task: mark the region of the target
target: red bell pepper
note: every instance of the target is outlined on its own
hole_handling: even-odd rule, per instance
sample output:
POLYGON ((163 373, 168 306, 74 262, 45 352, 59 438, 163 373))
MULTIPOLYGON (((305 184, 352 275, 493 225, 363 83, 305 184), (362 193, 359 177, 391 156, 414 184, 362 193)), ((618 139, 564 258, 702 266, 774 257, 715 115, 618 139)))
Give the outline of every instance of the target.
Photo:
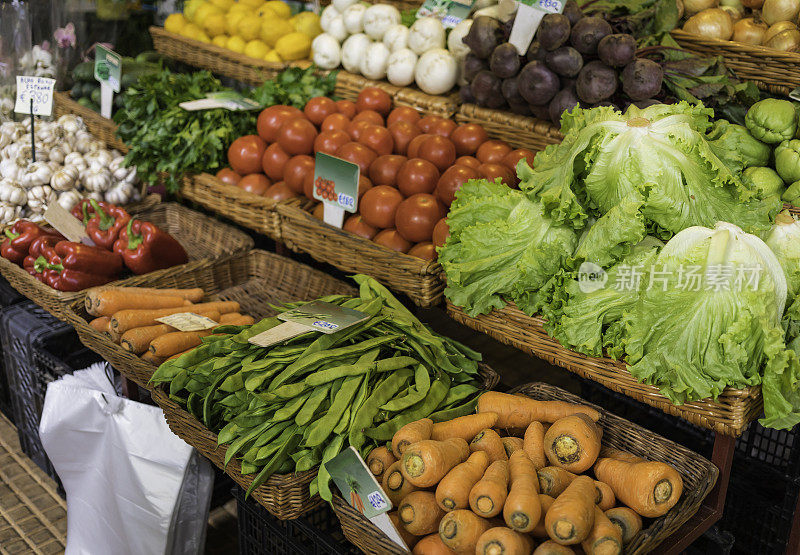
POLYGON ((61 236, 52 231, 44 229, 35 223, 25 220, 20 220, 14 224, 11 228, 5 230, 5 236, 0 247, 0 255, 18 265, 22 265, 25 257, 29 254, 30 247, 33 241, 39 237, 46 235, 55 235, 62 238, 61 236))
POLYGON ((48 257, 54 255, 54 249, 57 244, 65 239, 63 237, 54 235, 43 235, 32 241, 28 254, 25 258, 23 264, 23 268, 34 277, 40 281, 44 281, 44 276, 41 271, 36 269, 35 264, 36 260, 40 257, 48 257))
POLYGON ((119 234, 127 225, 131 218, 127 211, 122 208, 112 205, 101 206, 96 200, 90 199, 90 204, 94 210, 94 214, 88 221, 86 225, 86 233, 96 246, 103 248, 109 251, 113 249, 114 242, 119 238, 119 234))
POLYGON ((131 219, 114 244, 114 252, 121 255, 127 268, 136 274, 143 274, 185 263, 189 260, 185 250, 177 240, 151 223, 138 220, 131 219))
POLYGON ((122 269, 122 258, 118 255, 100 248, 69 241, 60 241, 53 249, 48 249, 34 261, 34 269, 44 276, 43 282, 56 289, 62 291, 79 291, 94 286, 101 285, 115 279, 122 269))
POLYGON ((91 204, 94 202, 104 210, 108 210, 110 208, 115 206, 103 201, 97 201, 93 199, 85 198, 72 208, 71 212, 73 216, 82 221, 83 225, 86 226, 91 218, 95 216, 95 207, 91 204))

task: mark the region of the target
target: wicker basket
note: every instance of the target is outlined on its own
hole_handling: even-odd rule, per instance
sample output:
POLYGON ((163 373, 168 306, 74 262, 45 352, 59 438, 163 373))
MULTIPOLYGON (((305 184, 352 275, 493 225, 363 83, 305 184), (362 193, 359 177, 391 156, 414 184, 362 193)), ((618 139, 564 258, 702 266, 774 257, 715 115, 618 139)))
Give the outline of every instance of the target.
POLYGON ((549 122, 531 117, 523 116, 504 111, 490 109, 471 104, 463 104, 454 118, 459 124, 473 123, 481 125, 492 138, 500 139, 517 148, 527 148, 534 151, 543 150, 547 145, 560 143, 563 137, 558 127, 549 122))
POLYGON ((113 121, 102 116, 98 113, 80 104, 72 99, 67 92, 56 91, 54 94, 54 112, 55 118, 65 114, 74 114, 81 117, 86 125, 90 133, 100 140, 104 141, 109 148, 114 148, 123 153, 127 153, 128 148, 116 135, 117 126, 113 121))
MULTIPOLYGON (((512 392, 540 400, 559 400, 590 405, 602 414, 600 423, 603 429, 603 444, 632 453, 649 460, 667 462, 681 474, 684 486, 682 499, 665 515, 657 519, 645 521, 650 524, 640 532, 626 547, 625 554, 641 554, 650 552, 660 543, 696 514, 703 500, 713 488, 719 475, 717 467, 701 456, 634 423, 605 411, 601 407, 587 403, 578 397, 552 385, 541 383, 534 383, 515 388, 512 392)), ((376 527, 353 508, 341 496, 335 496, 333 507, 341 523, 345 536, 365 553, 374 554, 407 554, 376 527)))
POLYGON ((182 62, 194 67, 206 69, 216 74, 226 76, 251 85, 261 85, 267 80, 274 77, 289 65, 282 62, 269 62, 241 54, 228 49, 205 43, 176 34, 165 31, 162 27, 151 26, 149 30, 154 44, 154 49, 165 56, 182 62))
POLYGON ((774 94, 786 96, 795 88, 800 87, 800 53, 786 52, 759 46, 698 36, 676 29, 671 32, 672 36, 682 48, 703 56, 723 56, 726 65, 741 79, 755 82, 759 87, 774 94))
POLYGON ((367 274, 387 285, 392 290, 403 293, 419 306, 426 308, 440 304, 444 290, 443 273, 439 263, 424 260, 394 251, 345 231, 326 224, 296 204, 284 204, 277 207, 280 216, 282 240, 292 251, 309 253, 316 260, 330 264, 344 271, 367 274))
POLYGON ((245 191, 241 188, 224 183, 211 174, 204 174, 184 177, 179 194, 185 199, 196 203, 220 216, 224 217, 243 227, 265 235, 275 240, 280 240, 281 236, 280 219, 276 209, 276 201, 245 191))
POLYGON ((726 388, 716 401, 704 400, 675 405, 659 392, 655 386, 640 383, 632 376, 624 363, 605 357, 601 358, 587 356, 565 348, 545 332, 542 318, 528 316, 512 304, 486 315, 471 317, 448 301, 447 312, 456 321, 500 341, 601 384, 608 388, 695 424, 722 434, 736 437, 742 434, 749 424, 762 413, 763 403, 760 386, 737 389, 726 388))
POLYGON ((414 88, 396 86, 384 81, 374 81, 361 76, 342 70, 338 70, 334 93, 339 98, 355 101, 359 93, 366 87, 377 87, 387 92, 392 96, 394 104, 411 107, 421 112, 449 118, 453 116, 458 109, 458 92, 453 92, 443 96, 430 95, 414 88))
MULTIPOLYGON (((139 286, 157 282, 165 276, 184 270, 197 271, 208 264, 211 260, 250 250, 253 245, 252 239, 242 232, 175 203, 163 203, 137 214, 141 219, 152 222, 175 237, 184 247, 189 255, 190 261, 182 266, 164 269, 146 274, 128 277, 113 283, 117 285, 139 286)), ((4 258, 0 258, 0 272, 15 289, 59 318, 68 321, 68 306, 77 299, 82 300, 85 292, 64 292, 58 291, 35 279, 23 269, 4 258)))

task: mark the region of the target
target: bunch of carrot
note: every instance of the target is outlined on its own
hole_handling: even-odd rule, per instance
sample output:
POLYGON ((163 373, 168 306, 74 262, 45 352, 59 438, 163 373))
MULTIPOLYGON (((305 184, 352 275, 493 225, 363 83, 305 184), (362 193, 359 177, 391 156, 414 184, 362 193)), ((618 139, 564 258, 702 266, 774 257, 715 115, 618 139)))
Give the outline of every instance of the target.
POLYGON ((573 554, 579 546, 587 555, 612 555, 624 552, 623 548, 642 528, 642 517, 654 518, 665 514, 678 502, 684 486, 680 474, 668 464, 647 461, 628 453, 601 446, 600 413, 591 407, 558 401, 538 401, 522 396, 487 391, 478 400, 478 413, 438 423, 424 417, 397 430, 390 444, 373 449, 366 460, 397 511, 389 514, 414 554, 429 555, 460 553, 519 555, 573 554))
POLYGON ((180 331, 171 326, 158 322, 157 319, 174 314, 189 312, 204 316, 222 325, 253 325, 253 317, 241 315, 239 303, 232 301, 203 302, 206 293, 200 288, 185 289, 129 288, 108 287, 89 290, 85 298, 85 307, 88 314, 95 317, 89 322, 90 326, 127 350, 158 366, 168 359, 177 357, 201 344, 202 338, 213 333, 214 328, 200 331, 180 331))

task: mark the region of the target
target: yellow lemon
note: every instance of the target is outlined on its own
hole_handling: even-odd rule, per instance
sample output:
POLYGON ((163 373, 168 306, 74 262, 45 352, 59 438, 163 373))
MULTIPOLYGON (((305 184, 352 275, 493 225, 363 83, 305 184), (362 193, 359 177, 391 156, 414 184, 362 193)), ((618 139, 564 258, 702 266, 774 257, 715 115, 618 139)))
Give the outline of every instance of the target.
POLYGON ((194 13, 194 18, 193 22, 197 24, 202 27, 208 17, 217 14, 222 14, 221 10, 212 4, 206 2, 199 6, 194 13))
POLYGON ((256 17, 252 12, 244 12, 238 11, 236 12, 229 12, 226 16, 226 28, 227 34, 232 36, 238 33, 239 22, 244 19, 250 17, 256 17))
POLYGON ((294 32, 283 36, 275 43, 275 49, 283 61, 291 61, 306 58, 309 56, 311 48, 311 39, 305 34, 298 32, 294 32))
POLYGON ((275 18, 279 17, 275 12, 275 11, 265 4, 260 7, 256 9, 256 15, 263 18, 275 18))
POLYGON ((188 23, 183 14, 179 13, 174 13, 167 17, 164 23, 164 29, 169 32, 173 33, 180 34, 184 26, 188 23))
POLYGON ((232 14, 242 12, 252 12, 253 8, 245 4, 240 3, 236 3, 228 10, 228 14, 232 14))
POLYGON ((238 0, 238 3, 246 5, 252 8, 257 8, 261 6, 264 2, 264 0, 238 0))
POLYGON ((246 46, 245 41, 241 37, 237 36, 233 36, 228 39, 226 47, 230 50, 235 51, 233 52, 243 53, 246 46))
POLYGON ((320 20, 318 15, 312 12, 301 12, 295 16, 290 20, 295 30, 305 34, 312 38, 313 38, 322 33, 322 29, 320 25, 320 20))
POLYGON ((201 42, 210 44, 211 43, 211 39, 209 37, 204 31, 201 30, 195 38, 197 40, 201 42))
POLYGON ((275 18, 270 19, 265 19, 261 26, 260 36, 262 40, 272 47, 274 47, 279 38, 295 31, 288 20, 275 18))
POLYGON ((261 59, 269 52, 270 48, 261 40, 256 39, 248 42, 245 47, 244 54, 251 57, 261 59))
POLYGON ((227 48, 227 43, 229 39, 230 38, 226 35, 221 35, 223 34, 215 36, 212 40, 211 43, 219 47, 223 48, 227 48))
POLYGON ((196 10, 206 2, 203 0, 189 0, 184 7, 183 13, 185 17, 188 21, 193 22, 196 10))
POLYGON ((261 20, 256 17, 248 17, 240 20, 237 29, 237 34, 246 41, 255 39, 259 37, 261 29, 261 20))
POLYGON ((235 4, 235 0, 208 0, 213 4, 221 10, 223 11, 227 11, 235 4))
POLYGON ((291 9, 288 4, 280 0, 269 0, 263 5, 274 11, 278 16, 282 18, 287 19, 291 17, 291 9))
POLYGON ((187 23, 182 29, 180 34, 185 37, 195 39, 199 34, 203 32, 198 26, 193 23, 187 23))
POLYGON ((226 29, 226 23, 225 16, 220 13, 218 14, 213 14, 207 17, 204 22, 203 27, 209 36, 213 37, 224 34, 226 29))
POLYGON ((283 61, 275 50, 271 50, 264 56, 264 60, 266 61, 279 63, 283 61))

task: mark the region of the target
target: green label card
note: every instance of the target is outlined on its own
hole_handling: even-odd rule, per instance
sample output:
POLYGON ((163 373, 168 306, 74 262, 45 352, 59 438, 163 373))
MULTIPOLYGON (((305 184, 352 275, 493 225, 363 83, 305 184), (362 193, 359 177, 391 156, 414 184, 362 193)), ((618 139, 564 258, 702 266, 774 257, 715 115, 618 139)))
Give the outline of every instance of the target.
POLYGON ((345 499, 368 519, 389 511, 392 507, 391 502, 383 491, 357 451, 351 446, 324 465, 345 499))
POLYGON ((440 20, 442 24, 445 28, 452 28, 469 16, 474 0, 426 0, 417 12, 416 18, 429 17, 434 17, 440 20))
POLYGON ((120 55, 98 44, 95 49, 95 60, 94 73, 96 81, 107 82, 114 92, 119 93, 121 89, 121 81, 122 61, 120 55))
POLYGON ((304 325, 327 334, 336 332, 360 322, 368 318, 368 314, 322 301, 317 300, 277 315, 280 320, 304 325))
POLYGON ((322 153, 317 153, 316 156, 313 189, 314 198, 328 204, 339 207, 350 213, 355 213, 357 209, 358 195, 359 165, 322 153))

